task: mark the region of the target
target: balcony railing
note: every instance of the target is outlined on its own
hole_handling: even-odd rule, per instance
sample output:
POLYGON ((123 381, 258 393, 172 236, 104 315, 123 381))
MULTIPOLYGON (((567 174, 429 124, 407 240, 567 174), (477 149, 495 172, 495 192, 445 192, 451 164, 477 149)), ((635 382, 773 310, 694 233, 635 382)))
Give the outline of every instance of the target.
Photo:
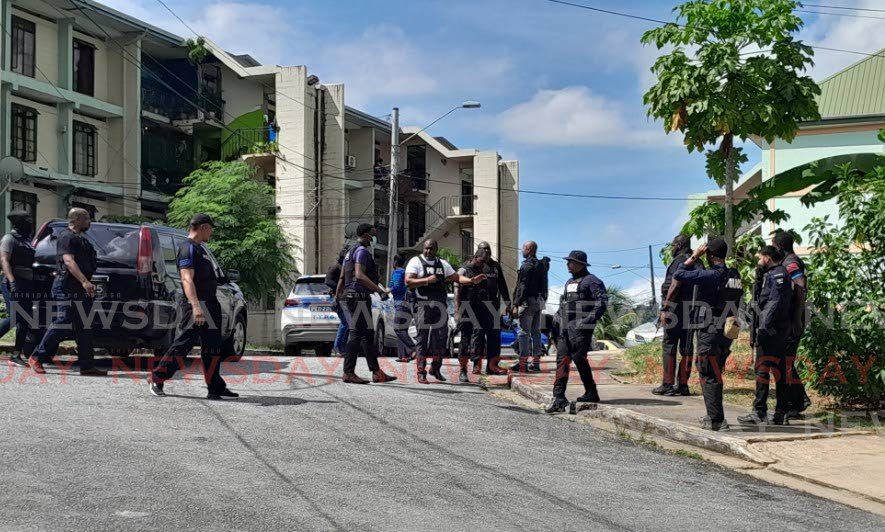
POLYGON ((201 118, 205 120, 212 119, 223 122, 225 102, 220 95, 207 93, 201 89, 192 102, 180 96, 163 89, 143 85, 141 90, 142 100, 142 108, 146 111, 166 117, 173 121, 184 120, 195 120, 201 118))
POLYGON ((262 128, 243 128, 235 130, 221 145, 221 158, 225 161, 229 161, 237 158, 243 155, 259 153, 270 153, 278 151, 274 143, 270 141, 270 132, 267 126, 262 128))

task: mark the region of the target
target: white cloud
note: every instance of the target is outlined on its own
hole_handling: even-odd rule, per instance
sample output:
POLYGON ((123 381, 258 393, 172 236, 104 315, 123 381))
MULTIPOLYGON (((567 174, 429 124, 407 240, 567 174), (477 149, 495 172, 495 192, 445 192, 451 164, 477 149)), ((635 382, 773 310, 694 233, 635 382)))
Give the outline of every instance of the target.
POLYGON ((658 145, 672 145, 663 132, 646 121, 628 119, 620 104, 603 96, 596 95, 587 86, 573 86, 555 90, 538 90, 530 100, 518 104, 497 115, 497 127, 503 137, 511 141, 528 144, 566 146, 617 146, 642 145, 649 148, 658 145))
POLYGON ((286 40, 291 38, 294 28, 289 24, 287 11, 280 7, 257 3, 219 2, 208 5, 200 16, 189 23, 200 35, 205 35, 229 52, 237 54, 247 53, 264 63, 277 64, 282 62, 283 46, 286 40))
MULTIPOLYGON (((874 18, 862 18, 843 16, 820 15, 805 28, 800 35, 807 43, 818 46, 870 53, 875 53, 885 48, 885 41, 882 30, 884 21, 874 18)), ((861 55, 817 49, 815 49, 815 65, 811 73, 816 80, 820 80, 865 57, 861 55)), ((882 8, 881 0, 856 0, 839 4, 850 7, 869 8, 882 8)), ((810 18, 806 13, 803 18, 810 18)))

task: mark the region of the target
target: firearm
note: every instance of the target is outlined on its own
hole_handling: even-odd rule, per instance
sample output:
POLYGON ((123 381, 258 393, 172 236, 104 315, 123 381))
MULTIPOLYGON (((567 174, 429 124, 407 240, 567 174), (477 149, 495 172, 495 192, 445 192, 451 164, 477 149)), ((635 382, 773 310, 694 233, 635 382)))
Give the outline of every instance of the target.
POLYGON ((755 279, 753 289, 753 296, 749 311, 751 318, 750 341, 751 347, 755 347, 757 343, 757 331, 759 323, 758 302, 761 292, 764 273, 761 269, 757 268, 755 274, 755 279))

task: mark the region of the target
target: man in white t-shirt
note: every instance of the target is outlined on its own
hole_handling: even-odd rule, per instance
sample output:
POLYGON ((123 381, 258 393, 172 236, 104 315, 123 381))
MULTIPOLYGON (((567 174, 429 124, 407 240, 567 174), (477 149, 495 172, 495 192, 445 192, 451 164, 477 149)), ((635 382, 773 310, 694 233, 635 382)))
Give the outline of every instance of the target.
POLYGON ((447 381, 441 373, 442 359, 446 351, 448 338, 448 322, 446 281, 464 284, 478 284, 484 281, 487 276, 481 275, 471 278, 458 274, 449 263, 437 256, 438 245, 435 240, 429 239, 423 243, 423 253, 408 262, 405 272, 405 281, 411 292, 415 310, 414 318, 417 330, 417 363, 418 383, 427 384, 426 362, 428 357, 432 357, 431 375, 439 381, 447 381))

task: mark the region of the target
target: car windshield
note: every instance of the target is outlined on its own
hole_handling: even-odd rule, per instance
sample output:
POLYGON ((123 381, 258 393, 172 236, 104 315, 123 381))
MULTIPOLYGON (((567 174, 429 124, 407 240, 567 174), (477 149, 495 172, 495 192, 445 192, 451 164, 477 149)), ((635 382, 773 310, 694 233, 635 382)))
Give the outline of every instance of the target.
POLYGON ((321 280, 309 279, 311 280, 301 280, 297 281, 293 290, 295 295, 304 296, 321 296, 330 295, 331 291, 329 287, 321 280))
MULTIPOLYGON (((109 225, 101 225, 93 224, 84 235, 92 244, 96 251, 98 262, 107 262, 126 267, 134 267, 137 261, 138 239, 138 228, 109 225)), ((37 261, 50 262, 55 260, 56 244, 59 235, 65 226, 52 226, 52 231, 39 241, 36 250, 37 261)))

